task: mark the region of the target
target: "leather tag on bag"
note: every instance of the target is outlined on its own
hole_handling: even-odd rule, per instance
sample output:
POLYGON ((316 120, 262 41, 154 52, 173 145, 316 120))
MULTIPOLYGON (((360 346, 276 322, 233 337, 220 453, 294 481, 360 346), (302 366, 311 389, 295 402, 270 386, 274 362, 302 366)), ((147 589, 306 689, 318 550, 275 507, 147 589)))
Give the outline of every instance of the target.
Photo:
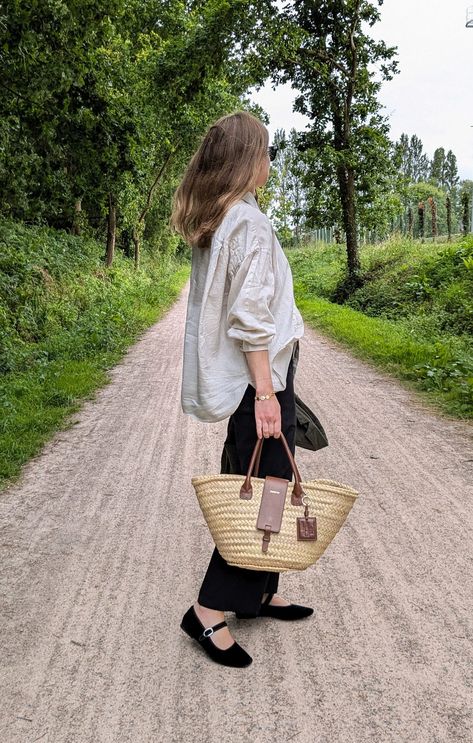
POLYGON ((269 527, 271 532, 279 532, 282 523, 282 519, 288 486, 288 480, 270 476, 266 476, 256 526, 256 528, 264 530, 269 527))
POLYGON ((297 540, 306 540, 317 541, 317 530, 316 517, 297 517, 297 540))
POLYGON ((289 481, 286 479, 268 476, 265 479, 256 528, 264 531, 262 539, 262 550, 264 553, 268 552, 268 548, 272 533, 280 532, 284 508, 289 481))

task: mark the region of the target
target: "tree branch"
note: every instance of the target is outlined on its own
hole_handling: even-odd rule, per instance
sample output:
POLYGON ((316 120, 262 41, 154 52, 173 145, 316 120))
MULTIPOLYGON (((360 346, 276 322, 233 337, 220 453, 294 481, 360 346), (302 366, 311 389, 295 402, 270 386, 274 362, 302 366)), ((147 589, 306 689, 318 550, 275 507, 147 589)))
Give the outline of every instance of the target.
POLYGON ((359 20, 359 12, 360 0, 356 0, 354 16, 349 36, 350 44, 352 55, 350 73, 348 81, 348 85, 347 94, 345 102, 345 135, 348 141, 349 138, 351 106, 354 93, 354 89, 358 65, 357 49, 355 43, 354 38, 356 27, 359 20))
POLYGON ((11 88, 7 85, 0 81, 0 86, 14 95, 24 100, 33 106, 36 106, 45 111, 51 110, 46 106, 37 102, 20 92, 11 88))
POLYGON ((158 172, 155 179, 148 192, 148 193, 145 205, 140 215, 138 221, 139 225, 144 219, 151 205, 152 198, 155 190, 164 172, 172 157, 175 153, 178 148, 177 144, 168 154, 168 155, 158 172))
POLYGON ((329 63, 339 70, 343 74, 349 78, 350 73, 348 69, 338 62, 326 52, 322 50, 312 50, 301 48, 298 51, 300 55, 305 54, 320 59, 320 61, 329 63))

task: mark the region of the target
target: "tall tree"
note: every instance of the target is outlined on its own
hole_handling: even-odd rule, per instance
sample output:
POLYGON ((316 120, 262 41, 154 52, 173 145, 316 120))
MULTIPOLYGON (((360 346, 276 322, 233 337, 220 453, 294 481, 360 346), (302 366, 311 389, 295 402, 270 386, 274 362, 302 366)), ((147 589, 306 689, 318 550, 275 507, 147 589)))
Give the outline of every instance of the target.
POLYGON ((299 138, 296 130, 292 128, 289 135, 287 151, 288 165, 288 189, 291 201, 291 214, 295 244, 299 244, 306 225, 307 197, 307 192, 305 185, 310 171, 310 167, 300 155, 298 148, 299 138))
POLYGON ((445 187, 446 173, 445 174, 446 166, 446 159, 445 150, 442 146, 435 150, 430 166, 430 175, 429 180, 438 187, 443 188, 445 187))
POLYGON ((440 147, 435 150, 430 168, 430 181, 438 187, 452 193, 454 192, 459 182, 457 162, 456 157, 450 149, 446 154, 443 147, 440 147))
POLYGON ((422 140, 416 135, 409 136, 404 132, 400 137, 399 141, 395 143, 395 150, 398 167, 400 172, 405 178, 407 183, 423 181, 427 180, 431 171, 431 166, 428 156, 424 152, 422 140))
POLYGON ((376 161, 376 151, 379 155, 378 166, 381 171, 384 162, 390 164, 386 154, 389 148, 386 123, 379 113, 381 107, 377 95, 383 80, 389 80, 397 70, 396 49, 370 37, 369 30, 381 17, 377 6, 383 2, 372 3, 365 0, 325 0, 315 3, 310 0, 296 0, 278 13, 275 7, 275 18, 268 28, 269 40, 266 51, 266 61, 271 71, 273 82, 290 82, 298 92, 294 109, 309 117, 310 129, 305 138, 305 147, 315 150, 329 177, 334 171, 343 227, 346 237, 348 276, 347 287, 359 285, 361 281, 357 231, 357 199, 362 190, 373 186, 362 167, 366 160, 376 161))
POLYGON ((273 139, 273 145, 277 150, 277 154, 271 168, 273 175, 273 197, 271 207, 271 213, 277 231, 281 239, 286 242, 290 239, 291 233, 291 205, 289 191, 289 165, 286 135, 284 129, 277 129, 273 139))
POLYGON ((469 230, 472 231, 473 227, 471 223, 471 206, 473 202, 473 180, 465 179, 461 181, 459 188, 458 218, 462 229, 463 234, 467 234, 469 230))
POLYGON ((450 149, 447 153, 445 161, 445 172, 444 176, 445 180, 445 187, 451 194, 455 194, 459 183, 458 168, 457 163, 457 159, 453 152, 450 149))
POLYGON ((223 2, 219 0, 146 0, 108 0, 98 4, 92 0, 48 0, 33 3, 22 0, 5 0, 0 7, 0 61, 2 65, 0 92, 0 212, 19 219, 42 220, 54 226, 78 229, 78 218, 87 214, 91 224, 107 229, 106 263, 112 262, 116 232, 125 228, 135 244, 135 261, 138 265, 140 238, 146 228, 146 220, 164 182, 181 167, 210 119, 241 105, 240 97, 252 79, 250 69, 240 64, 245 52, 241 43, 259 22, 260 5, 267 10, 262 0, 223 2))
POLYGON ((409 137, 406 133, 402 133, 399 142, 395 142, 395 154, 397 161, 397 163, 400 173, 409 180, 411 179, 412 175, 411 151, 410 148, 409 137))
POLYGON ((298 136, 295 129, 291 129, 288 137, 284 129, 276 130, 273 140, 273 145, 278 150, 271 168, 271 199, 270 204, 271 216, 281 239, 286 243, 299 243, 305 222, 306 202, 306 194, 304 184, 304 178, 306 174, 306 165, 297 148, 298 142, 298 136))
POLYGON ((64 227, 71 218, 86 181, 96 182, 98 174, 91 151, 95 148, 93 130, 97 117, 104 113, 95 83, 98 65, 97 50, 108 48, 114 29, 111 17, 120 22, 123 11, 123 0, 108 0, 99 5, 91 0, 79 3, 60 0, 45 0, 41 3, 32 3, 25 0, 4 0, 0 10, 0 62, 2 69, 0 84, 0 193, 3 213, 22 219, 47 219, 49 223, 64 227), (80 130, 88 131, 89 137, 84 142, 80 130))
POLYGON ((415 134, 411 136, 409 145, 410 155, 410 169, 409 177, 414 182, 426 181, 428 179, 430 167, 430 162, 428 156, 424 153, 422 140, 415 134))

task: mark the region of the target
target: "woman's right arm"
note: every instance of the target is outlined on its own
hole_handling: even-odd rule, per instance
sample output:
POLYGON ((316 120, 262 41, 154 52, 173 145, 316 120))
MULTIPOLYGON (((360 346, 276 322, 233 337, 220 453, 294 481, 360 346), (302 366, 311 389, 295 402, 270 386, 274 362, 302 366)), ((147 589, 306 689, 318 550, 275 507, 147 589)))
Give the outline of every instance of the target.
MULTIPOLYGON (((280 404, 276 396, 274 395, 267 400, 260 401, 254 400, 255 410, 255 418, 257 434, 258 438, 274 436, 275 438, 279 438, 281 431, 281 411, 280 404)), ((270 371, 268 350, 265 350, 245 352, 246 359, 250 370, 253 385, 256 390, 256 395, 263 395, 270 394, 273 390, 272 380, 270 371)))
MULTIPOLYGON (((271 228, 268 220, 261 217, 256 224, 253 220, 240 223, 235 231, 235 240, 248 251, 244 257, 236 251, 234 255, 235 260, 230 270, 231 283, 228 296, 227 313, 227 332, 230 337, 241 342, 241 350, 245 355, 254 387, 257 395, 265 395, 273 391, 268 351, 269 345, 276 332, 274 320, 270 307, 275 289, 271 247, 271 228)), ((267 400, 254 401, 256 429, 258 438, 272 436, 279 438, 281 429, 281 415, 279 400, 274 395, 267 400)))

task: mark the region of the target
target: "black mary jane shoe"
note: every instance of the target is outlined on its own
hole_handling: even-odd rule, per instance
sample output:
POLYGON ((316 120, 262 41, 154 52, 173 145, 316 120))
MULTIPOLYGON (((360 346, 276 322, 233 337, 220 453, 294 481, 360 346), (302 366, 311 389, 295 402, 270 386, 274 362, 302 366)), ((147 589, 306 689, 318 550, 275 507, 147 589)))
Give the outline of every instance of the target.
MULTIPOLYGON (((284 620, 295 620, 307 617, 313 614, 313 608, 291 603, 286 606, 281 606, 271 605, 270 602, 275 594, 270 592, 262 603, 257 616, 267 616, 284 620)), ((246 615, 236 612, 237 618, 250 618, 246 615)))
POLYGON ((217 647, 211 639, 211 635, 221 628, 228 625, 226 621, 222 621, 211 627, 205 628, 195 612, 194 606, 191 606, 185 614, 181 622, 180 627, 192 638, 198 641, 209 657, 216 662, 222 665, 234 667, 244 667, 249 666, 252 662, 252 658, 236 641, 228 648, 224 650, 217 647))

